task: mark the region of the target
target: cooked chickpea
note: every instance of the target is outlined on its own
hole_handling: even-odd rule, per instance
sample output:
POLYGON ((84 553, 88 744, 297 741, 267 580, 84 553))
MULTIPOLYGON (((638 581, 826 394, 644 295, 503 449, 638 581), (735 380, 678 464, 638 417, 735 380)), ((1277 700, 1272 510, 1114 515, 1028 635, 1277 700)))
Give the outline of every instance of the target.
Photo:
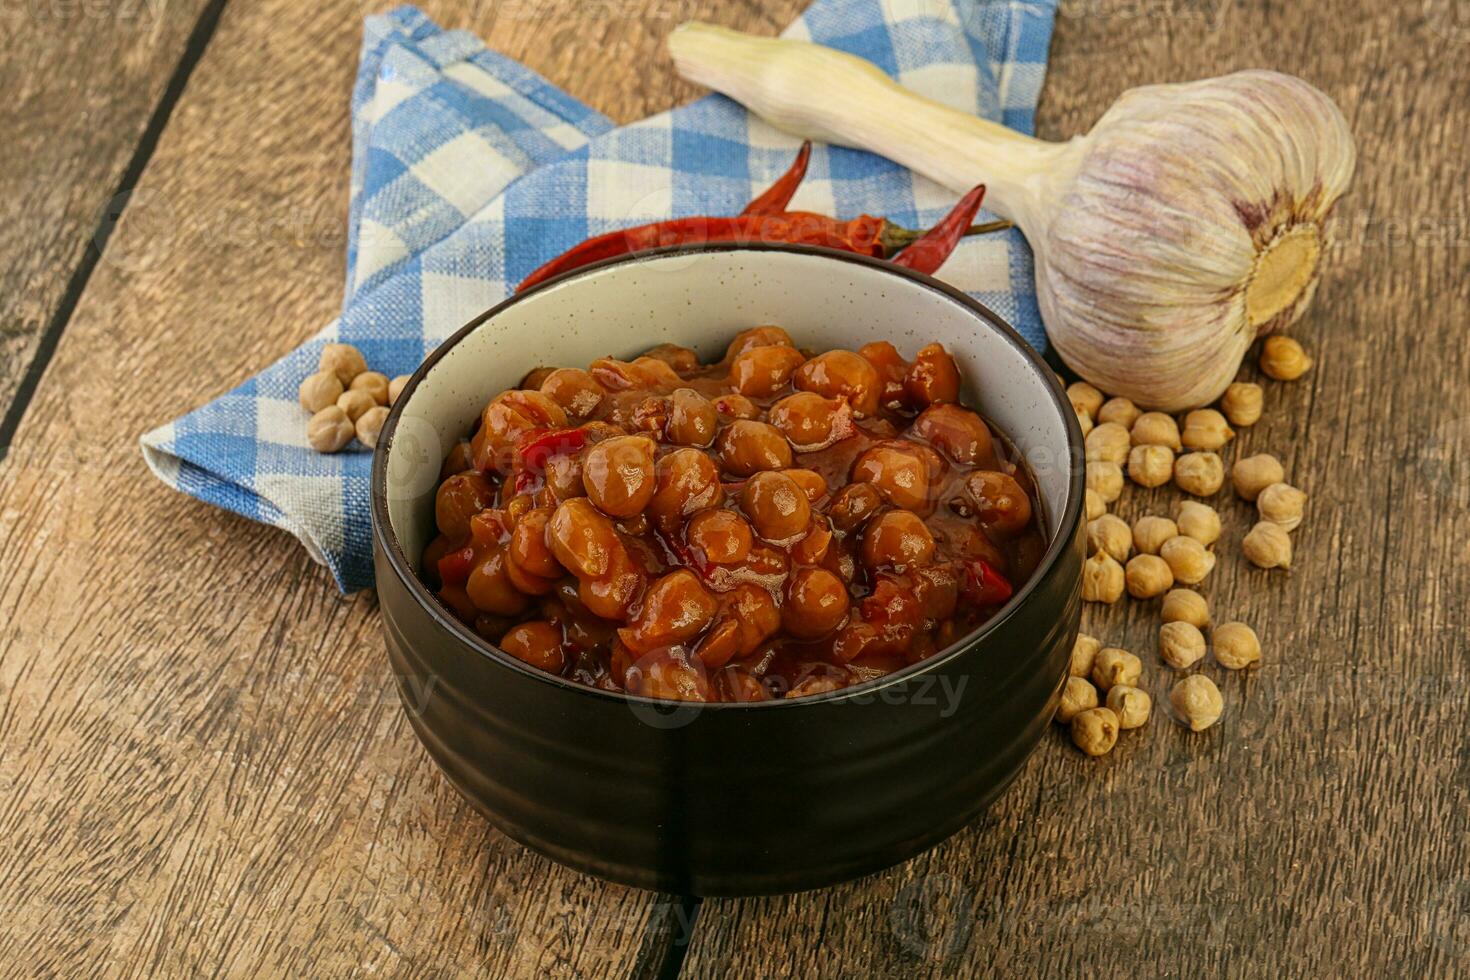
POLYGON ((1256 500, 1261 491, 1273 484, 1284 482, 1285 476, 1284 469, 1279 461, 1271 454, 1258 454, 1236 460, 1231 473, 1232 481, 1237 494, 1244 499, 1252 502, 1256 500))
POLYGON ((1133 481, 1141 486, 1151 488, 1161 486, 1168 482, 1173 475, 1174 453, 1165 446, 1147 444, 1133 447, 1130 452, 1128 460, 1128 475, 1133 481))
POLYGON ((875 488, 895 506, 921 513, 929 512, 933 503, 929 469, 924 460, 914 448, 893 444, 881 444, 866 450, 854 463, 851 473, 851 480, 863 482, 875 488))
POLYGON ((610 520, 595 508, 588 498, 577 497, 563 502, 554 511, 547 525, 547 540, 557 561, 580 580, 604 575, 611 569, 613 562, 612 554, 623 547, 610 520))
POLYGON ((882 383, 874 366, 855 352, 843 350, 830 350, 800 365, 791 380, 795 388, 828 396, 846 398, 852 406, 855 415, 860 418, 870 416, 877 412, 882 383))
POLYGON ((1054 721, 1059 724, 1070 724, 1073 718, 1081 712, 1098 707, 1099 703, 1098 693, 1095 687, 1083 677, 1069 676, 1064 684, 1054 721))
POLYGON ((1084 415, 1095 420, 1097 413, 1105 401, 1105 397, 1103 393, 1087 382, 1079 381, 1067 387, 1066 392, 1068 398, 1079 415, 1084 415))
POLYGON ((1119 648, 1111 647, 1102 649, 1095 659, 1091 677, 1092 682, 1099 690, 1106 692, 1116 685, 1136 686, 1142 673, 1142 662, 1137 656, 1126 650, 1119 648))
POLYGON ((1264 569, 1280 568, 1289 570, 1292 560, 1292 544, 1288 532, 1281 526, 1269 521, 1260 521, 1245 536, 1242 542, 1242 551, 1252 563, 1264 569))
POLYGON ((1285 530, 1290 531, 1299 526, 1302 519, 1306 497, 1304 492, 1286 483, 1276 483, 1267 487, 1258 494, 1256 502, 1258 511, 1262 519, 1279 525, 1285 530))
POLYGON ((730 384, 740 393, 749 397, 762 398, 771 396, 788 384, 793 374, 805 361, 804 355, 791 346, 762 346, 748 349, 735 358, 730 368, 730 384))
POLYGON ((352 345, 340 343, 332 343, 324 346, 319 357, 319 370, 333 372, 345 389, 360 374, 367 370, 366 362, 361 352, 352 345))
POLYGON ((578 580, 577 598, 593 615, 606 620, 623 621, 631 614, 643 589, 646 577, 641 567, 636 564, 619 541, 616 548, 611 552, 609 569, 604 575, 578 580))
POLYGON ((815 504, 828 494, 828 488, 827 480, 814 470, 799 468, 791 468, 780 471, 796 482, 802 489, 810 503, 815 504))
POLYGON ((876 341, 864 345, 856 352, 871 364, 877 372, 883 384, 880 402, 884 407, 907 408, 904 380, 910 366, 899 353, 892 343, 885 341, 876 341))
POLYGON ((958 464, 993 468, 995 461, 993 437, 988 426, 976 413, 957 405, 945 403, 931 406, 920 414, 913 424, 913 431, 958 464))
POLYGON ((876 517, 864 531, 862 553, 864 564, 871 570, 890 566, 901 567, 919 566, 928 563, 934 555, 935 543, 931 533, 920 518, 907 510, 889 510, 876 517))
POLYGON ((1162 595, 1173 586, 1173 573, 1165 560, 1157 555, 1135 555, 1127 564, 1125 571, 1125 582, 1129 594, 1136 599, 1147 599, 1162 595))
POLYGON ((481 428, 476 435, 475 465, 482 470, 494 469, 502 473, 510 473, 514 463, 514 449, 518 442, 536 429, 565 427, 568 420, 565 411, 555 402, 541 392, 517 389, 503 392, 490 401, 482 413, 481 428))
POLYGON ((1099 551, 1084 562, 1082 580, 1082 598, 1086 601, 1100 602, 1110 604, 1115 603, 1122 596, 1125 586, 1125 574, 1123 566, 1116 560, 1106 553, 1099 551))
POLYGON ((1236 435, 1224 416, 1214 409, 1197 409, 1186 414, 1182 438, 1183 445, 1187 448, 1194 450, 1216 451, 1224 447, 1236 435))
POLYGON ((642 512, 654 495, 657 485, 654 457, 655 443, 645 436, 619 436, 591 445, 583 454, 583 482, 589 499, 602 511, 612 517, 631 517, 642 512))
POLYGON ((794 343, 788 332, 777 326, 767 325, 747 329, 737 333, 727 348, 724 359, 731 362, 741 354, 750 349, 765 346, 780 346, 793 347, 794 343))
POLYGON ((1134 548, 1141 554, 1157 554, 1165 542, 1178 535, 1179 531, 1174 521, 1162 517, 1149 515, 1138 519, 1134 524, 1132 530, 1132 540, 1134 548))
POLYGON ((1170 692, 1170 702, 1177 720, 1194 732, 1200 732, 1214 725, 1223 712, 1223 699, 1215 683, 1208 677, 1202 674, 1193 674, 1179 681, 1170 692))
POLYGON ((625 675, 627 693, 650 698, 694 702, 707 702, 710 696, 709 680, 702 666, 691 662, 682 650, 658 650, 637 658, 628 665, 625 675))
POLYGON ((1086 486, 1097 494, 1105 504, 1110 504, 1118 500, 1121 495, 1123 487, 1123 473, 1119 465, 1108 461, 1091 461, 1086 464, 1086 486))
POLYGON ((1134 446, 1152 445, 1165 447, 1176 453, 1183 445, 1179 428, 1172 416, 1159 412, 1147 412, 1138 416, 1130 428, 1130 437, 1134 446))
POLYGON ((1180 490, 1195 496, 1210 496, 1218 492, 1224 481, 1224 463, 1217 454, 1212 452, 1191 452, 1180 456, 1174 463, 1174 481, 1180 490))
POLYGON ((975 518, 989 531, 1004 536, 1016 535, 1031 523, 1032 509, 1029 497, 1014 477, 998 471, 980 470, 972 473, 966 478, 965 493, 974 507, 975 518))
POLYGON ((764 588, 750 583, 740 583, 722 597, 728 612, 740 626, 740 646, 738 656, 745 657, 755 652, 765 640, 777 632, 781 625, 781 615, 773 598, 764 588))
POLYGON ((373 371, 363 371, 354 378, 348 386, 348 390, 363 391, 370 395, 376 404, 381 406, 389 404, 389 380, 385 374, 373 371))
POLYGON ((1214 569, 1216 562, 1216 556, 1193 538, 1181 535, 1170 539, 1161 546, 1159 554, 1168 565, 1175 581, 1188 585, 1196 585, 1203 581, 1214 569))
POLYGON ((939 343, 932 343, 920 349, 905 376, 904 385, 906 393, 915 406, 922 408, 937 403, 958 401, 961 377, 953 357, 939 343))
POLYGON ((552 551, 547 539, 547 529, 552 513, 551 508, 535 508, 522 515, 512 531, 509 553, 512 563, 530 574, 546 578, 558 578, 563 572, 552 551))
POLYGON ((1097 461, 1113 463, 1121 467, 1127 460, 1131 445, 1131 437, 1127 428, 1115 422, 1108 422, 1096 426, 1085 438, 1085 459, 1089 462, 1097 461))
POLYGON ((1183 620, 1167 621, 1161 626, 1159 634, 1159 650, 1161 658, 1167 665, 1178 670, 1185 670, 1197 663, 1204 657, 1206 650, 1206 642, 1199 626, 1183 620))
POLYGON ((1174 509, 1174 517, 1180 533, 1195 539, 1207 547, 1215 543, 1220 536, 1222 529, 1220 517, 1216 510, 1198 501, 1185 500, 1177 503, 1174 509))
POLYGON ((1256 423, 1262 415, 1263 409, 1264 393, 1260 384, 1239 382, 1228 386, 1220 402, 1221 410, 1232 424, 1246 428, 1256 423))
POLYGON ((568 417, 580 419, 592 416, 603 402, 606 392, 588 371, 572 368, 559 368, 550 372, 540 386, 540 391, 563 409, 568 417))
POLYGON ((797 483, 784 473, 774 472, 761 472, 750 478, 741 490, 741 507, 758 534, 767 541, 784 541, 804 533, 811 519, 810 505, 805 494, 797 483))
POLYGON ((389 414, 389 409, 382 405, 377 405, 360 415, 356 421, 355 432, 359 442, 368 449, 375 449, 380 434, 389 414))
POLYGON ((1074 643, 1071 653, 1069 667, 1069 676, 1083 678, 1089 677, 1097 654, 1101 648, 1099 640, 1087 634, 1079 633, 1074 643))
POLYGON ((769 408, 768 416, 771 422, 799 452, 812 451, 830 445, 841 432, 835 431, 846 404, 840 399, 830 398, 811 392, 797 392, 778 401, 769 408))
POLYGON ((1097 757, 1105 755, 1112 750, 1116 743, 1119 731, 1119 721, 1116 714, 1108 707, 1098 707, 1080 712, 1072 718, 1070 732, 1074 744, 1087 755, 1097 757))
POLYGON ((690 520, 686 530, 686 540, 705 560, 718 565, 733 565, 742 562, 749 554, 754 542, 754 536, 751 527, 740 515, 729 509, 712 508, 695 514, 690 520))
POLYGON ((499 616, 515 616, 523 612, 529 605, 530 597, 516 589, 506 568, 506 553, 504 547, 494 547, 473 567, 465 584, 465 589, 473 605, 482 612, 499 616))
POLYGON ((1085 490, 1084 503, 1084 519, 1088 521, 1094 520, 1107 512, 1107 504, 1098 492, 1088 486, 1085 490))
POLYGON ((1200 630, 1209 626, 1210 618, 1208 603, 1204 596, 1193 590, 1182 588, 1175 588, 1166 594, 1161 609, 1161 618, 1165 623, 1178 622, 1188 623, 1200 630))
POLYGON ((721 395, 713 401, 718 415, 732 419, 757 419, 761 413, 759 408, 745 396, 733 393, 721 395))
POLYGON ((869 483, 853 482, 837 491, 827 512, 834 527, 842 532, 850 534, 860 529, 882 507, 884 497, 869 483))
POLYGON ((1240 670, 1259 663, 1261 659, 1261 647, 1258 637, 1252 628, 1242 622, 1231 622, 1220 625, 1213 631, 1212 640, 1216 660, 1221 666, 1231 670, 1240 670))
POLYGON ((721 467, 725 472, 738 476, 749 476, 764 471, 784 469, 792 466, 793 456, 791 447, 780 430, 767 423, 738 419, 724 428, 716 438, 715 443, 721 467))
POLYGON ((1087 525, 1086 530, 1088 550, 1093 553, 1104 552, 1120 563, 1129 559, 1132 541, 1132 534, 1126 522, 1113 514, 1105 514, 1087 525))
POLYGON ((692 389, 680 388, 671 393, 665 434, 672 444, 704 448, 713 442, 718 426, 717 412, 714 403, 692 389))
POLYGON ((314 414, 328 407, 336 404, 337 400, 344 392, 344 385, 333 371, 321 370, 304 379, 299 390, 299 402, 303 409, 314 414))
POLYGON ((806 567, 797 570, 787 584, 786 600, 782 613, 782 622, 788 632, 805 639, 814 639, 831 633, 846 620, 849 608, 849 598, 845 585, 840 578, 823 568, 806 567))
POLYGON ((314 450, 323 453, 334 453, 341 450, 352 440, 355 430, 353 422, 345 411, 335 404, 322 409, 313 415, 307 425, 307 440, 314 450))
POLYGON ((338 399, 336 404, 354 425, 359 418, 372 408, 377 407, 377 403, 371 394, 367 391, 350 389, 344 392, 338 399))
POLYGON ((719 505, 724 500, 724 489, 720 481, 718 468, 707 454, 691 448, 683 448, 661 457, 655 466, 656 479, 654 492, 646 508, 648 514, 662 529, 672 530, 680 521, 702 510, 719 505))
POLYGON ((644 353, 644 357, 660 360, 667 364, 679 374, 688 374, 698 370, 701 366, 696 352, 689 348, 680 345, 669 343, 664 343, 655 346, 644 353))
POLYGON ((406 375, 395 376, 389 383, 388 394, 388 403, 390 406, 395 405, 402 392, 406 387, 412 376, 406 375))
POLYGON ((1259 361, 1262 371, 1268 376, 1276 380, 1285 381, 1297 380, 1313 366, 1313 360, 1296 340, 1282 335, 1270 335, 1264 342, 1259 361))
POLYGON ((1113 687, 1107 692, 1106 707, 1114 712, 1118 719, 1120 729, 1127 730, 1139 728, 1147 722, 1150 716, 1152 704, 1151 697, 1144 691, 1136 687, 1120 684, 1113 687))
POLYGON ((1130 399, 1123 397, 1114 397, 1105 402, 1098 410, 1095 416, 1096 421, 1101 424, 1113 423, 1119 425, 1126 430, 1130 429, 1142 412, 1130 399))
POLYGON ((528 664, 554 674, 560 674, 566 662, 562 644, 562 632, 549 622, 541 620, 523 622, 511 628, 502 638, 498 645, 503 651, 528 664))
POLYGON ((636 655, 695 639, 712 622, 718 610, 718 602, 695 574, 687 569, 677 569, 664 575, 649 585, 638 614, 628 627, 618 630, 619 639, 636 655))
POLYGON ((479 472, 467 471, 452 476, 441 483, 436 492, 435 503, 436 524, 440 532, 450 539, 458 541, 468 536, 470 519, 481 511, 492 506, 495 498, 496 488, 479 472))

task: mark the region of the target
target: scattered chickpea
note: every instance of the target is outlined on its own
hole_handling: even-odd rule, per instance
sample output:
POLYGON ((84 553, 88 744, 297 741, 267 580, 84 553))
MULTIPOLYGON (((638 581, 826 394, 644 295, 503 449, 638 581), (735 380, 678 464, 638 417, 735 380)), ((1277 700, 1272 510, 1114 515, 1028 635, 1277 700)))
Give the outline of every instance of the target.
POLYGON ((1170 623, 1186 623, 1200 631, 1209 625, 1210 619, 1208 603, 1204 596, 1193 590, 1182 588, 1175 588, 1166 594, 1162 606, 1161 617, 1166 625, 1170 623))
POLYGON ((389 382, 388 391, 388 404, 391 406, 395 404, 410 379, 410 375, 400 375, 395 377, 389 382))
POLYGON ((1304 492, 1286 483, 1277 483, 1269 486, 1260 492, 1256 501, 1258 511, 1262 519, 1280 525, 1284 530, 1291 531, 1300 525, 1307 496, 1304 492))
POLYGON ((1096 553, 1100 551, 1107 554, 1120 563, 1126 561, 1130 554, 1132 542, 1132 534, 1126 522, 1113 514, 1105 514, 1087 524, 1088 551, 1096 553))
POLYGON ((1254 502, 1262 490, 1273 484, 1283 482, 1285 477, 1284 470, 1281 463, 1272 455, 1262 453, 1236 460, 1232 470, 1232 481, 1237 494, 1244 499, 1254 502))
POLYGON ((1123 485, 1123 472, 1118 464, 1105 461, 1091 461, 1086 464, 1086 486, 1093 491, 1107 504, 1114 502, 1121 496, 1123 485))
POLYGON ((1140 415, 1134 422, 1130 430, 1131 439, 1134 445, 1153 445, 1166 447, 1175 452, 1182 448, 1180 430, 1172 416, 1159 412, 1147 412, 1140 415))
POLYGON ((377 403, 371 394, 360 389, 345 391, 338 399, 336 405, 341 408, 353 423, 371 408, 376 407, 377 403))
POLYGON ((1136 686, 1142 672, 1142 662, 1137 656, 1126 650, 1119 648, 1109 647, 1100 651, 1096 657, 1091 675, 1092 682, 1100 690, 1106 692, 1116 685, 1136 686))
POLYGON ((330 371, 336 375, 344 387, 349 386, 357 376, 367 370, 365 358, 357 348, 349 344, 333 343, 324 346, 319 359, 319 370, 330 371))
POLYGON ((334 404, 322 409, 313 415, 307 425, 307 439, 312 448, 321 453, 334 453, 345 447, 354 437, 354 424, 342 408, 334 404))
POLYGON ((1132 534, 1134 548, 1141 554, 1157 554, 1164 543, 1179 534, 1179 530, 1175 522, 1165 517, 1150 515, 1138 519, 1133 525, 1132 534))
POLYGON ((1069 669, 1069 676, 1084 678, 1090 675, 1096 656, 1100 649, 1100 641, 1087 634, 1079 633, 1074 643, 1071 654, 1069 669))
POLYGON ((1067 387, 1066 393, 1074 408, 1079 414, 1095 417, 1098 411, 1105 401, 1105 397, 1099 389, 1084 381, 1078 381, 1067 387))
POLYGON ((1262 371, 1274 380, 1287 381, 1295 380, 1307 372, 1313 365, 1313 360, 1296 340, 1282 335, 1268 336, 1263 345, 1259 361, 1262 371))
POLYGON ((1152 704, 1151 698, 1144 690, 1128 685, 1116 685, 1107 692, 1106 707, 1114 712, 1118 719, 1120 729, 1125 730, 1135 729, 1144 725, 1150 717, 1152 704))
POLYGON ((1101 516, 1107 512, 1107 504, 1095 489, 1088 487, 1085 491, 1084 503, 1085 519, 1090 522, 1101 516))
POLYGON ((1115 422, 1107 422, 1097 425, 1085 439, 1085 457, 1088 462, 1099 461, 1108 462, 1121 466, 1128 460, 1131 438, 1127 428, 1115 422))
POLYGON ((1174 452, 1162 445, 1145 444, 1136 446, 1131 449, 1128 460, 1128 475, 1133 481, 1141 486, 1151 488, 1161 486, 1168 482, 1173 475, 1174 461, 1174 452))
POLYGON ((349 386, 349 390, 358 390, 367 392, 374 400, 380 406, 389 404, 389 379, 383 373, 372 371, 364 371, 352 380, 349 386))
POLYGON ((389 410, 386 406, 378 405, 365 412, 356 420, 355 433, 359 442, 369 449, 375 448, 382 428, 389 414, 389 410))
POLYGON ((1159 651, 1162 660, 1171 667, 1178 670, 1185 670, 1197 663, 1206 655, 1206 642, 1200 628, 1191 623, 1182 621, 1164 622, 1159 633, 1159 651))
POLYGON ((1175 504, 1174 511, 1174 518, 1180 533, 1196 540, 1207 547, 1213 544, 1219 539, 1222 529, 1220 517, 1215 509, 1198 501, 1184 500, 1175 504))
POLYGON ((1127 590, 1131 596, 1137 599, 1148 599, 1164 594, 1174 585, 1173 574, 1167 562, 1159 556, 1144 554, 1135 556, 1126 564, 1125 579, 1127 590))
POLYGON ((1119 720, 1113 711, 1105 707, 1099 707, 1080 712, 1071 721, 1071 736, 1075 745, 1089 756, 1100 757, 1110 752, 1117 742, 1119 730, 1119 720))
POLYGON ((1179 681, 1170 692, 1170 703, 1178 720, 1192 731, 1199 732, 1211 727, 1219 718, 1223 710, 1223 699, 1217 687, 1210 678, 1202 674, 1193 674, 1179 681))
POLYGON ((1115 423, 1129 430, 1142 412, 1129 398, 1119 396, 1108 399, 1098 410, 1095 414, 1096 420, 1100 423, 1115 423))
POLYGON ((1222 667, 1233 670, 1239 670, 1261 662, 1261 647, 1258 637, 1252 628, 1242 622, 1229 622, 1218 627, 1213 631, 1212 640, 1216 659, 1222 667))
POLYGON ((1278 524, 1267 521, 1260 521, 1246 535, 1242 543, 1243 554, 1254 564, 1265 569, 1279 568, 1289 569, 1292 558, 1292 544, 1288 532, 1278 524))
POLYGON ((1237 382, 1228 386, 1220 401, 1220 408, 1232 424, 1247 427, 1257 423, 1263 412, 1264 393, 1261 385, 1249 382, 1237 382))
POLYGON ((1224 465, 1219 455, 1213 452, 1192 452, 1179 457, 1174 466, 1174 483, 1183 491, 1195 496, 1211 496, 1219 491, 1224 481, 1224 465))
POLYGON ((1064 685, 1056 714, 1053 719, 1059 724, 1069 724, 1076 715, 1082 712, 1099 706, 1099 699, 1097 690, 1089 681, 1081 677, 1069 676, 1064 685))
POLYGON ((1220 412, 1213 409, 1198 409, 1188 413, 1185 417, 1182 440, 1184 446, 1191 449, 1213 451, 1221 449, 1235 436, 1226 419, 1220 412))
POLYGON ((1123 566, 1109 555, 1100 551, 1084 562, 1082 577, 1082 597, 1085 601, 1100 602, 1110 604, 1117 602, 1121 598, 1125 585, 1125 574, 1123 566))
POLYGON ((1196 585, 1203 581, 1213 570, 1216 564, 1216 556, 1195 539, 1181 535, 1167 541, 1162 545, 1159 554, 1168 565, 1175 581, 1188 585, 1196 585))
POLYGON ((1085 439, 1092 431, 1095 425, 1091 416, 1079 411, 1076 414, 1080 428, 1085 439))
POLYGON ((335 405, 344 390, 343 384, 333 371, 322 370, 315 373, 303 380, 299 390, 299 404, 307 411, 314 414, 331 405, 335 405))

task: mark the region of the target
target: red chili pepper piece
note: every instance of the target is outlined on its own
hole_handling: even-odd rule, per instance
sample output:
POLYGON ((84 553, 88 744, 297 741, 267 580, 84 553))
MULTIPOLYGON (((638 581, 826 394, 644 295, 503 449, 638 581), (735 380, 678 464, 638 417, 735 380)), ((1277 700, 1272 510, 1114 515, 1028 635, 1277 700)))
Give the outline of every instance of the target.
POLYGON ((981 606, 998 606, 1009 600, 1014 592, 1012 585, 1008 579, 983 559, 972 559, 965 562, 966 576, 964 586, 964 592, 967 599, 973 604, 981 606))
POLYGON ((938 270, 970 228, 972 220, 979 209, 985 193, 985 185, 978 185, 966 194, 945 217, 906 248, 893 260, 895 264, 907 267, 926 274, 932 274, 938 270))
POLYGON ((743 215, 771 215, 783 213, 806 173, 812 145, 809 140, 803 143, 795 160, 788 170, 764 192, 749 203, 741 213, 743 215))
POLYGON ((468 545, 463 548, 449 553, 440 558, 437 564, 440 581, 443 586, 463 586, 472 570, 475 556, 473 547, 468 545))
POLYGON ((580 451, 587 443, 587 433, 585 428, 535 430, 518 445, 514 464, 515 480, 514 488, 517 494, 529 492, 537 488, 544 477, 547 462, 553 457, 580 451))

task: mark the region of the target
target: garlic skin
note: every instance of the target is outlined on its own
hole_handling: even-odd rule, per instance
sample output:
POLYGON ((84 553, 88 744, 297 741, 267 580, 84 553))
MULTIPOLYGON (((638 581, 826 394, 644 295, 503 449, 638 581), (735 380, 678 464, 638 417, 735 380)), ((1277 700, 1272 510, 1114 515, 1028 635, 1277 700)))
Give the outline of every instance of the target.
POLYGON ((685 24, 667 42, 680 76, 725 93, 787 133, 877 152, 960 193, 987 184, 986 207, 1016 222, 1034 249, 1040 310, 1053 345, 1072 369, 1097 387, 1150 409, 1175 412, 1210 404, 1229 386, 1252 339, 1299 319, 1315 294, 1333 205, 1351 183, 1356 153, 1346 121, 1331 99, 1301 79, 1258 69, 1195 82, 1137 88, 1121 96, 1087 135, 1056 144, 1034 139, 907 91, 863 59, 807 42, 758 38, 703 24, 685 24))

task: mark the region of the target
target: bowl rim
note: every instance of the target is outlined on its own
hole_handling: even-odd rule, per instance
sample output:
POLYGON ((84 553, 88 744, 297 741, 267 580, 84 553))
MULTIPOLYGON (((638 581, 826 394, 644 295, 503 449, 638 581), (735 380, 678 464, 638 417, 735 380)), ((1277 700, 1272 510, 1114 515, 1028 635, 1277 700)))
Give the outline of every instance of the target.
POLYGON ((1068 441, 1066 457, 1071 464, 1083 450, 1081 426, 1055 372, 1003 317, 959 289, 932 276, 877 258, 820 246, 775 242, 713 242, 652 248, 594 262, 560 274, 506 298, 475 317, 443 341, 415 369, 392 406, 372 458, 370 506, 372 540, 414 600, 432 620, 477 653, 502 666, 572 694, 664 711, 695 707, 702 711, 788 710, 873 696, 888 688, 905 683, 964 654, 1015 616, 1072 545, 1084 508, 1085 470, 1072 464, 1067 505, 1044 556, 1024 585, 986 622, 947 647, 918 662, 891 673, 830 692, 791 699, 781 698, 755 702, 678 702, 590 687, 526 664, 492 644, 450 614, 422 582, 400 544, 389 520, 387 498, 387 462, 400 416, 426 374, 465 337, 508 308, 573 279, 618 266, 636 264, 674 256, 730 252, 777 252, 803 255, 866 266, 944 295, 1001 334, 1042 378, 1062 418, 1068 441))

